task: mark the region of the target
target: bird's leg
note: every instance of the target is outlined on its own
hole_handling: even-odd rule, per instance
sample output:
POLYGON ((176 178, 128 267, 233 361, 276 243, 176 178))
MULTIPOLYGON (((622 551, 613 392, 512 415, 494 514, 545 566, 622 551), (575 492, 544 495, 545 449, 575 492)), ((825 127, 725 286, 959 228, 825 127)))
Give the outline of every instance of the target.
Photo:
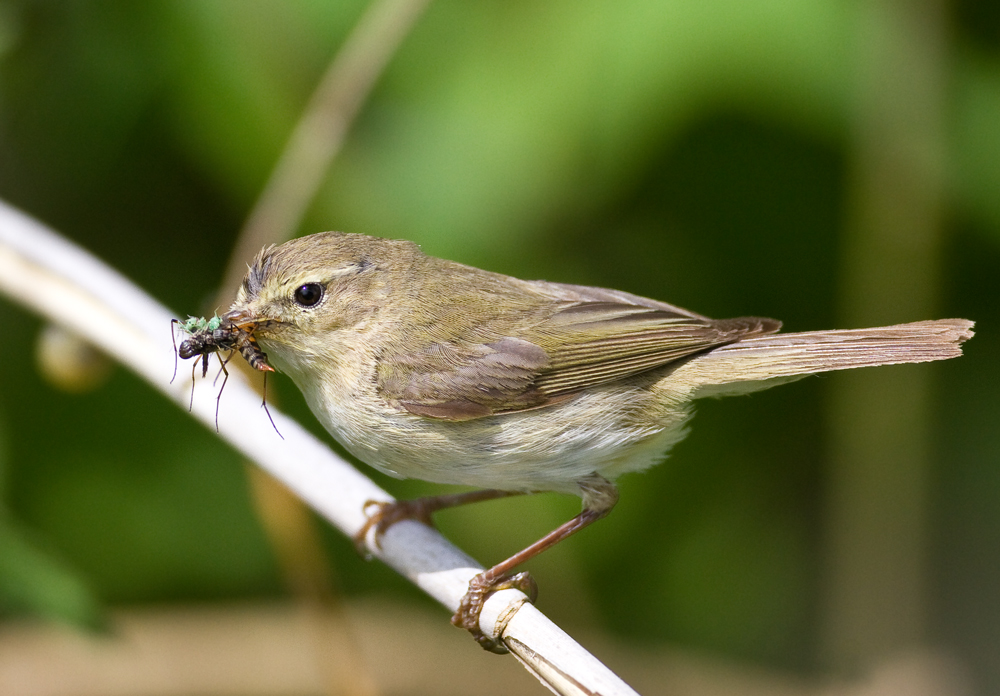
POLYGON ((364 510, 368 515, 367 521, 353 537, 358 553, 366 555, 366 541, 369 531, 374 527, 376 547, 381 548, 381 537, 395 523, 405 519, 413 519, 433 527, 432 514, 440 510, 476 502, 525 494, 525 491, 507 491, 492 489, 485 489, 462 493, 425 497, 409 500, 389 502, 367 501, 364 506, 364 510), (374 512, 368 513, 371 508, 374 512))
POLYGON ((618 501, 618 491, 611 482, 595 473, 577 482, 583 494, 583 510, 575 517, 531 545, 498 564, 474 577, 469 584, 469 589, 451 620, 454 625, 468 630, 484 649, 500 654, 506 653, 507 649, 499 638, 495 640, 482 633, 479 624, 480 613, 487 598, 498 590, 512 588, 521 589, 534 603, 537 587, 527 572, 512 574, 514 568, 608 514, 618 501))

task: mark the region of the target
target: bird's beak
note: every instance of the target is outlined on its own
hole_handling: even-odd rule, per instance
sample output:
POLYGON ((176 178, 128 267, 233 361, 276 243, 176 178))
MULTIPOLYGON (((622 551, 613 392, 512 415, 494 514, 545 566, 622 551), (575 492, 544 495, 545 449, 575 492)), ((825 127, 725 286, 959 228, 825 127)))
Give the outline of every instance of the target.
POLYGON ((231 310, 222 316, 223 321, 230 321, 241 330, 251 334, 261 329, 266 331, 267 327, 274 323, 272 320, 259 316, 246 307, 242 308, 231 310))
POLYGON ((229 321, 241 327, 248 324, 256 324, 257 320, 256 316, 247 309, 245 308, 231 310, 220 317, 225 321, 229 321))

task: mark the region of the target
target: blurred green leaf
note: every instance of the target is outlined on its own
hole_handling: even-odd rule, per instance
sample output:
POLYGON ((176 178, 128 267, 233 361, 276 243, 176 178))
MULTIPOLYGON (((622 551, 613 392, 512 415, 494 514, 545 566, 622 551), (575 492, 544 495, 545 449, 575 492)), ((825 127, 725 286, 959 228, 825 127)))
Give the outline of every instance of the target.
POLYGON ((955 105, 953 194, 972 216, 984 221, 983 229, 994 233, 994 241, 1000 241, 1000 181, 1000 86, 1000 57, 970 54, 962 64, 962 70, 957 73, 956 97, 955 105))
POLYGON ((78 573, 43 549, 5 516, 0 516, 0 616, 23 615, 37 616, 91 629, 104 628, 102 608, 87 584, 78 573))
MULTIPOLYGON (((430 253, 517 275, 619 287, 715 315, 766 314, 801 330, 832 326, 852 157, 852 117, 862 64, 855 51, 863 15, 850 0, 790 0, 462 2, 433 2, 378 84, 301 231, 336 229, 412 239, 430 253)), ((0 5, 0 194, 80 241, 185 315, 204 315, 238 228, 320 75, 366 5, 366 1, 182 0, 47 3, 13 0, 0 5)), ((747 399, 701 404, 689 438, 658 468, 622 479, 622 501, 612 515, 539 563, 542 609, 567 622, 592 620, 636 641, 669 641, 805 670, 816 669, 824 451, 823 392, 829 378, 808 380, 747 399)), ((0 403, 6 412, 12 457, 2 486, 11 514, 0 535, 5 611, 87 617, 84 577, 109 603, 254 597, 282 591, 271 556, 254 518, 237 456, 163 399, 124 373, 86 398, 53 392, 29 368, 37 321, 0 303, 0 403)), ((1000 34, 961 18, 996 16, 988 0, 962 0, 948 72, 950 238, 941 246, 942 313, 981 321, 966 357, 938 368, 941 416, 936 422, 935 548, 928 552, 934 585, 932 640, 977 656, 981 684, 1000 685, 1000 670, 988 649, 1000 640, 999 562, 992 550, 1000 529, 1000 508, 990 503, 999 453, 986 414, 997 412, 1000 394, 991 381, 1000 250, 1000 47, 982 38, 1000 34)), ((494 560, 573 513, 577 501, 549 496, 446 513, 441 523, 483 560, 494 560)), ((387 569, 358 561, 349 542, 328 534, 348 592, 417 594, 387 569)), ((309 427, 321 431, 292 384, 279 375, 268 390, 309 427)), ((382 480, 397 495, 436 492, 431 484, 382 480)))

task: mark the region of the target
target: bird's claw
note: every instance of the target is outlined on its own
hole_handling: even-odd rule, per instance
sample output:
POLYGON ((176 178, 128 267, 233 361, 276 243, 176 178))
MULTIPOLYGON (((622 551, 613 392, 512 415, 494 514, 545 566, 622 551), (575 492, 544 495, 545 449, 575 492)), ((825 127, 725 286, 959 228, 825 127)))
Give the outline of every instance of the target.
POLYGON ((457 610, 451 619, 453 625, 468 630, 474 638, 484 649, 497 654, 504 654, 509 651, 500 638, 494 639, 484 634, 479 625, 481 611, 487 599, 496 592, 505 589, 518 589, 528 596, 529 601, 534 603, 538 593, 537 584, 527 571, 511 575, 503 576, 491 582, 486 576, 489 570, 474 577, 470 582, 468 591, 461 601, 457 610))
POLYGON ((407 519, 415 520, 433 528, 434 526, 431 516, 431 511, 420 499, 410 500, 388 502, 372 500, 367 500, 363 507, 363 511, 366 515, 367 519, 358 532, 352 537, 356 548, 359 554, 365 557, 369 557, 367 538, 370 531, 375 528, 374 544, 377 549, 381 549, 381 539, 390 527, 400 521, 407 519), (368 511, 374 508, 373 512, 368 511))

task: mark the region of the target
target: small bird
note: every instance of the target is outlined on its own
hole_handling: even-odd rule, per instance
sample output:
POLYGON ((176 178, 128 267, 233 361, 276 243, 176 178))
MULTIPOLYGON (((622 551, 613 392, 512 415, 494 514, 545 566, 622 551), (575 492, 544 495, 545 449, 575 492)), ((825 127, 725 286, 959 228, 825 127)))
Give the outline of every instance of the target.
POLYGON ((526 573, 512 574, 514 567, 609 513, 619 498, 614 479, 653 466, 684 436, 695 398, 753 392, 819 372, 877 365, 934 361, 961 356, 961 344, 973 335, 971 320, 945 319, 874 328, 781 334, 779 320, 755 317, 715 320, 666 303, 615 290, 514 278, 426 255, 413 243, 331 231, 264 248, 254 259, 224 320, 251 331, 278 370, 291 377, 324 427, 356 458, 391 476, 470 486, 486 490, 378 505, 359 539, 374 525, 377 535, 403 516, 429 521, 431 513, 444 507, 529 492, 556 491, 581 496, 582 512, 526 549, 475 577, 451 622, 470 631, 484 648, 503 653, 505 648, 479 631, 479 613, 486 598, 500 587, 516 586, 534 595, 534 583, 526 573))

